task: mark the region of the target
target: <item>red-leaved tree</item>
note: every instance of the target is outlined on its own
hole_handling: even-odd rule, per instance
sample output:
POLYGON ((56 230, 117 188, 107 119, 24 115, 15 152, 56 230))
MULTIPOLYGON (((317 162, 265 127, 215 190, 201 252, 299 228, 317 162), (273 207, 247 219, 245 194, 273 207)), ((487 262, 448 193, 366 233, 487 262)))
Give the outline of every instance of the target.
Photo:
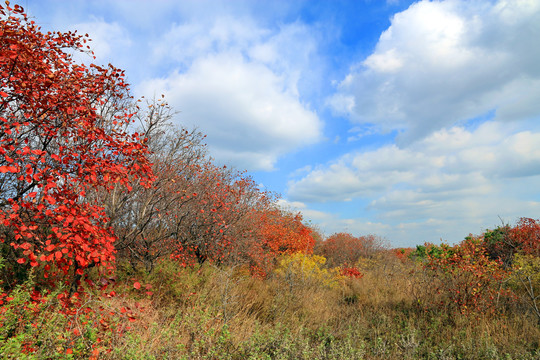
POLYGON ((12 269, 4 286, 10 286, 30 267, 42 267, 46 278, 68 280, 83 273, 86 268, 96 265, 110 265, 114 259, 114 236, 105 225, 108 220, 101 205, 86 198, 86 193, 96 188, 110 189, 117 183, 129 186, 130 180, 139 179, 146 185, 151 181, 151 170, 146 157, 147 149, 136 134, 131 134, 126 130, 132 115, 120 107, 128 94, 123 72, 113 67, 87 66, 74 62, 70 52, 85 50, 86 38, 71 32, 66 33, 56 32, 43 33, 24 13, 22 8, 16 5, 12 8, 7 4, 0 9, 0 238, 2 253, 8 269, 12 269), (99 109, 114 109, 105 113, 99 109))
POLYGON ((329 264, 333 266, 344 266, 342 265, 353 266, 361 257, 366 258, 372 256, 378 251, 383 249, 383 239, 374 235, 369 235, 356 237, 348 233, 335 233, 319 244, 318 251, 321 255, 327 258, 329 264))
POLYGON ((315 243, 312 233, 312 229, 303 223, 303 218, 301 214, 287 211, 275 206, 270 206, 265 209, 254 209, 250 216, 252 231, 250 234, 250 240, 247 244, 248 246, 247 255, 253 272, 262 276, 266 275, 271 268, 275 265, 274 261, 281 255, 301 252, 305 254, 312 254, 315 243))
POLYGON ((514 227, 509 230, 509 238, 516 244, 518 249, 525 254, 540 257, 540 221, 530 218, 521 218, 514 227))

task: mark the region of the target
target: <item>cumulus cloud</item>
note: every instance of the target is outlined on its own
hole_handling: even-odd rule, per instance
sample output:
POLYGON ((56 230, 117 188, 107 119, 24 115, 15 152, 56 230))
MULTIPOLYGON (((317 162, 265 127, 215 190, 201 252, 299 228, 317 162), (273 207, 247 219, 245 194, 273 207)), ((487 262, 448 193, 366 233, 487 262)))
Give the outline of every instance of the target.
POLYGON ((177 120, 184 125, 197 127, 208 136, 208 143, 211 154, 217 161, 252 170, 272 170, 279 157, 304 145, 318 141, 321 137, 322 123, 315 112, 300 97, 298 88, 304 76, 303 71, 316 47, 304 25, 290 24, 273 31, 258 27, 251 19, 236 19, 225 17, 216 19, 211 24, 197 23, 186 23, 174 26, 153 49, 154 61, 175 64, 172 71, 165 77, 146 81, 137 87, 140 93, 163 92, 170 103, 181 112, 177 120))
POLYGON ((163 91, 167 99, 181 111, 177 119, 184 125, 197 127, 207 135, 211 155, 219 161, 230 163, 243 168, 271 170, 278 157, 304 144, 315 141, 320 137, 321 123, 316 114, 305 107, 299 102, 297 97, 283 89, 284 84, 282 79, 263 65, 245 62, 243 58, 235 54, 220 54, 196 60, 187 72, 183 73, 177 71, 165 79, 154 80, 141 84, 142 88, 163 91))
POLYGON ((341 201, 353 198, 371 198, 399 187, 409 189, 419 189, 423 193, 428 193, 432 196, 454 196, 457 191, 467 194, 468 192, 481 193, 490 188, 493 180, 533 176, 540 176, 540 133, 528 131, 512 132, 508 126, 492 121, 483 124, 473 131, 458 126, 438 131, 422 140, 404 148, 392 144, 368 151, 345 155, 336 161, 327 165, 318 167, 299 180, 291 181, 289 185, 289 197, 294 200, 323 202, 328 201, 341 201))
POLYGON ((375 124, 382 130, 401 130, 401 143, 408 143, 426 136, 437 130, 465 122, 496 109, 496 119, 502 121, 512 121, 539 117, 540 105, 537 100, 540 95, 540 49, 537 45, 540 34, 540 3, 536 1, 499 1, 495 2, 463 1, 421 1, 393 17, 389 28, 381 35, 373 53, 362 61, 358 62, 348 76, 340 83, 338 92, 327 101, 334 111, 346 115, 354 122, 375 124))
POLYGON ((465 231, 467 223, 480 231, 478 223, 491 224, 501 215, 511 222, 521 215, 535 217, 540 208, 535 185, 540 180, 540 133, 527 130, 515 131, 507 124, 489 120, 472 131, 460 126, 440 130, 415 143, 403 148, 393 145, 384 146, 374 150, 348 154, 329 164, 319 167, 289 183, 288 200, 310 203, 329 203, 350 200, 361 200, 368 203, 362 211, 371 212, 383 223, 392 225, 385 233, 397 240, 405 236, 398 231, 399 225, 415 223, 429 225, 435 234, 447 235, 459 233, 449 225, 435 227, 436 219, 443 219, 450 224, 457 224, 461 222, 460 231, 465 231))
POLYGON ((351 200, 366 217, 340 218, 329 214, 323 222, 331 230, 347 225, 358 232, 373 228, 380 222, 379 233, 389 237, 397 244, 418 243, 438 240, 437 235, 457 242, 469 231, 481 231, 483 226, 495 223, 500 215, 510 223, 520 216, 536 216, 540 208, 536 185, 540 178, 540 134, 537 122, 540 116, 540 48, 536 45, 540 36, 540 1, 455 1, 421 1, 391 18, 391 26, 382 33, 372 54, 357 62, 338 86, 338 91, 326 102, 335 113, 347 116, 355 124, 350 140, 355 141, 374 132, 398 131, 397 143, 347 154, 325 165, 321 165, 289 182, 288 199, 315 205, 319 203, 330 204, 351 200))

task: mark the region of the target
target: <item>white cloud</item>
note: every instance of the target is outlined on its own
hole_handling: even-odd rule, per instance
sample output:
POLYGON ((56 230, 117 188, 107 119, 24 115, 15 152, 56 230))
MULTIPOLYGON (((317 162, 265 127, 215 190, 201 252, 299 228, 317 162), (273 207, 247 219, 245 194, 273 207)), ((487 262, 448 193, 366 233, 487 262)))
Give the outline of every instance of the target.
POLYGON ((410 244, 438 240, 438 236, 456 242, 469 232, 481 232, 483 226, 497 223, 498 215, 511 222, 522 216, 536 216, 540 208, 536 189, 540 176, 540 135, 538 123, 540 116, 540 49, 537 42, 540 37, 540 1, 475 1, 449 0, 445 1, 421 1, 391 18, 391 26, 381 35, 373 53, 356 64, 338 86, 338 92, 326 101, 331 109, 360 125, 351 132, 360 134, 350 139, 357 140, 365 130, 384 132, 398 130, 398 144, 348 154, 289 182, 288 198, 293 201, 330 204, 346 200, 358 203, 358 211, 366 217, 340 218, 329 215, 323 223, 331 230, 346 225, 358 231, 371 228, 373 215, 382 225, 379 234, 387 236, 397 244, 410 244))
POLYGON ((79 34, 88 34, 91 41, 87 43, 93 52, 97 59, 88 59, 82 56, 82 61, 86 62, 90 61, 99 64, 107 64, 113 61, 114 57, 116 66, 121 66, 118 62, 127 59, 117 55, 129 53, 128 49, 133 45, 129 32, 123 26, 115 22, 111 23, 106 22, 103 18, 92 17, 92 21, 80 23, 72 26, 79 34))
POLYGON ((381 36, 373 54, 361 61, 341 83, 337 94, 329 99, 328 103, 336 112, 348 115, 353 122, 376 124, 382 130, 402 130, 400 141, 410 142, 422 138, 437 130, 459 124, 496 109, 496 120, 507 121, 537 118, 540 112, 540 50, 538 43, 540 36, 540 6, 538 1, 505 1, 491 2, 455 1, 421 1, 393 17, 390 26, 381 36))
POLYGON ((460 126, 441 130, 420 141, 403 148, 393 145, 384 146, 374 150, 345 155, 336 161, 325 166, 319 166, 299 180, 290 181, 289 198, 301 201, 340 201, 353 198, 369 198, 393 189, 397 186, 405 186, 409 189, 420 189, 424 192, 446 192, 455 188, 462 190, 480 191, 479 187, 487 186, 492 179, 514 178, 540 175, 540 133, 528 131, 512 132, 510 127, 494 122, 487 122, 471 132, 460 126))
POLYGON ((308 220, 315 221, 318 223, 324 222, 330 218, 334 218, 336 217, 325 212, 309 209, 305 203, 296 201, 289 201, 285 199, 278 199, 277 204, 285 210, 289 210, 295 212, 301 212, 304 217, 304 220, 308 220))
MULTIPOLYGON (((405 239, 405 235, 397 231, 400 225, 415 223, 427 226, 436 234, 452 237, 453 241, 460 240, 460 231, 482 231, 477 227, 495 222, 499 214, 511 222, 521 216, 535 216, 540 207, 536 185, 540 178, 540 132, 526 131, 515 131, 507 124, 491 121, 483 124, 473 131, 458 126, 438 131, 422 140, 403 148, 391 144, 374 150, 349 154, 325 166, 320 166, 302 177, 290 182, 287 196, 289 200, 310 203, 329 203, 347 200, 369 202, 361 210, 376 216, 381 222, 392 226, 382 234, 393 240, 405 239), (445 219, 448 225, 434 225, 435 219, 445 219), (450 227, 461 223, 459 231, 450 227)), ((366 220, 358 219, 361 224, 366 220)), ((342 221, 334 219, 336 224, 342 221)))
POLYGON ((186 22, 178 24, 172 24, 171 28, 163 35, 159 42, 153 44, 152 51, 152 56, 155 63, 171 62, 178 66, 188 66, 202 56, 234 51, 241 53, 247 50, 268 34, 268 31, 260 28, 249 18, 237 19, 231 16, 225 16, 215 19, 207 19, 206 21, 186 22))
MULTIPOLYGON (((136 83, 133 87, 136 97, 168 94, 167 99, 174 109, 181 112, 177 119, 182 125, 196 126, 206 135, 211 155, 220 162, 250 170, 272 170, 280 156, 322 139, 322 122, 308 101, 310 91, 317 91, 322 66, 318 63, 316 33, 311 27, 300 22, 275 24, 275 12, 287 12, 288 5, 266 5, 267 10, 274 13, 261 16, 259 3, 219 1, 186 3, 163 1, 156 7, 144 3, 120 2, 112 4, 97 0, 93 6, 77 1, 70 7, 53 8, 56 21, 83 34, 87 32, 93 40, 90 44, 97 58, 94 62, 101 64, 111 63, 127 72, 129 82, 136 83), (264 20, 267 15, 271 17, 270 21, 264 20)), ((88 62, 94 59, 82 56, 80 61, 88 62)))
POLYGON ((140 94, 164 93, 167 99, 180 113, 176 119, 184 125, 198 127, 207 137, 210 153, 217 161, 250 170, 273 170, 277 159, 284 154, 320 140, 322 136, 322 123, 315 112, 301 99, 299 89, 313 74, 306 69, 314 70, 312 54, 316 51, 316 44, 308 27, 298 23, 286 24, 272 30, 262 27, 248 16, 238 17, 222 15, 216 17, 174 24, 158 43, 154 44, 152 52, 153 63, 170 63, 171 72, 164 77, 149 80, 139 85, 137 89, 140 94))
POLYGON ((364 61, 364 65, 369 68, 381 73, 388 72, 390 73, 395 72, 400 69, 403 65, 403 60, 396 53, 396 49, 390 49, 381 53, 376 53, 371 55, 364 61))
POLYGON ((246 61, 240 54, 223 52, 219 54, 196 58, 186 72, 176 71, 167 78, 150 81, 142 84, 139 88, 149 93, 153 89, 164 92, 167 98, 180 113, 177 118, 180 123, 189 126, 195 126, 208 135, 208 142, 211 154, 216 160, 251 170, 271 170, 278 157, 301 146, 318 140, 321 135, 321 122, 315 113, 301 103, 288 86, 286 79, 273 72, 263 64, 246 61))

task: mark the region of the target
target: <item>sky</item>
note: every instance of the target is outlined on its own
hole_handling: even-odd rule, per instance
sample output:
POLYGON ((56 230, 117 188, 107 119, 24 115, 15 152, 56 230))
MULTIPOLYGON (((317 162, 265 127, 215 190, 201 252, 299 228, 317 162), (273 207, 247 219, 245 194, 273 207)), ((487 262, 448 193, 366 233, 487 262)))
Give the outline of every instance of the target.
POLYGON ((209 151, 216 162, 247 171, 263 189, 280 193, 282 206, 298 211, 323 233, 348 232, 356 236, 374 234, 384 237, 393 247, 407 247, 428 242, 457 243, 470 233, 476 234, 504 223, 514 224, 520 217, 540 218, 540 0, 452 0, 430 1, 385 0, 288 1, 230 0, 226 1, 58 0, 22 0, 18 2, 44 30, 74 31, 91 36, 97 64, 111 63, 125 71, 135 97, 163 96, 178 113, 174 120, 180 126, 197 129, 206 134, 209 151))

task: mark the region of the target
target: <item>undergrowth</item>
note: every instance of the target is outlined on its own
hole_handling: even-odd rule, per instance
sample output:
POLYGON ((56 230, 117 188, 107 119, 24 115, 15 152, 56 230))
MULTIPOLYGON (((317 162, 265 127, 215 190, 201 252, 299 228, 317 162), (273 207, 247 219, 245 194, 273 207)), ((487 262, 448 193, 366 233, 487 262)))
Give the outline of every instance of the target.
POLYGON ((517 306, 503 306, 496 312, 467 314, 434 306, 426 307, 430 296, 425 273, 418 264, 383 256, 359 263, 364 276, 360 278, 339 278, 337 284, 294 276, 285 276, 286 272, 279 270, 265 279, 254 278, 242 266, 220 267, 207 264, 193 268, 178 268, 174 262, 164 261, 151 274, 135 273, 128 267, 119 266, 115 279, 99 291, 90 288, 68 307, 62 301, 62 289, 37 296, 34 303, 22 284, 1 309, 0 352, 5 359, 219 359, 540 359, 540 328, 532 314, 521 312, 517 306), (140 287, 133 287, 133 279, 139 280, 140 287))

